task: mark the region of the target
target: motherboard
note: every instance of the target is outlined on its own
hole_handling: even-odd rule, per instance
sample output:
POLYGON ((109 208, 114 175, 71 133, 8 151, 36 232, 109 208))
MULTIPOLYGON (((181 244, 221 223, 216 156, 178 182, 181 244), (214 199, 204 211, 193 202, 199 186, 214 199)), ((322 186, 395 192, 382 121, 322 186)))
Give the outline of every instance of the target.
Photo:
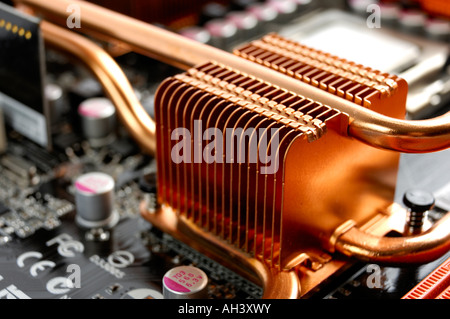
MULTIPOLYGON (((392 158, 375 147, 373 153, 339 138, 347 112, 287 95, 287 91, 218 63, 198 64, 184 73, 182 63, 172 63, 134 49, 134 45, 92 33, 84 37, 106 52, 123 72, 143 113, 156 123, 155 153, 148 149, 149 137, 127 121, 107 85, 92 69, 57 47, 37 0, 0 1, 0 299, 207 299, 252 300, 264 298, 325 299, 402 299, 410 296, 449 299, 450 276, 448 244, 429 260, 417 262, 414 251, 410 262, 392 263, 350 256, 320 243, 334 228, 334 217, 354 214, 355 223, 377 235, 389 228, 377 225, 388 213, 372 219, 365 213, 381 203, 367 194, 374 189, 394 206, 385 211, 414 210, 425 212, 424 231, 443 220, 450 209, 450 151, 445 147, 421 154, 400 150, 393 185, 388 183, 392 158), (179 126, 196 129, 184 119, 197 116, 210 129, 254 126, 267 130, 277 127, 281 140, 277 154, 285 157, 285 165, 271 177, 261 172, 261 164, 183 162, 186 152, 177 161, 173 147, 178 147, 170 130, 179 126), (318 145, 305 160, 288 156, 288 151, 303 155, 297 144, 282 144, 307 135, 298 145, 318 145), (309 226, 296 220, 296 208, 318 217, 309 226), (329 198, 349 198, 343 207, 346 211, 335 213, 329 198), (264 120, 248 114, 267 105, 287 119, 256 111, 264 120), (330 163, 339 162, 341 173, 321 164, 320 157, 330 163), (292 293, 294 285, 285 273, 298 278, 299 290, 292 293), (428 279, 432 283, 421 290, 419 286, 428 279), (426 194, 408 193, 412 188, 421 190, 426 194), (326 156, 321 153, 326 148, 333 149, 326 156), (176 225, 172 212, 182 221, 176 225), (309 181, 294 181, 304 175, 309 181), (326 179, 325 174, 343 177, 326 179)), ((450 16, 447 1, 335 1, 303 0, 191 1, 141 1, 93 1, 92 8, 103 8, 113 16, 124 16, 192 41, 235 55, 245 63, 256 63, 261 69, 269 65, 291 80, 328 85, 331 72, 346 62, 331 64, 321 73, 307 69, 300 78, 288 73, 295 60, 319 68, 328 61, 320 56, 324 52, 356 62, 351 67, 363 65, 395 75, 378 80, 377 86, 340 71, 338 75, 360 83, 351 90, 343 88, 343 100, 395 116, 400 112, 384 105, 405 100, 406 119, 425 121, 450 111, 450 16), (387 92, 378 106, 372 90, 392 84, 401 96, 403 78, 408 83, 409 91, 399 98, 387 92), (314 48, 305 57, 299 43, 314 48)), ((78 21, 76 1, 44 1, 68 9, 65 30, 78 35, 77 24, 92 23, 83 16, 91 7, 82 7, 78 21)), ((383 237, 420 236, 421 219, 405 235, 392 228, 383 237)), ((211 145, 202 140, 203 160, 211 145)), ((189 140, 195 149, 195 132, 189 140)), ((270 133, 273 148, 277 135, 270 133)), ((252 138, 243 144, 250 150, 252 138)), ((342 99, 339 92, 326 93, 342 99)))

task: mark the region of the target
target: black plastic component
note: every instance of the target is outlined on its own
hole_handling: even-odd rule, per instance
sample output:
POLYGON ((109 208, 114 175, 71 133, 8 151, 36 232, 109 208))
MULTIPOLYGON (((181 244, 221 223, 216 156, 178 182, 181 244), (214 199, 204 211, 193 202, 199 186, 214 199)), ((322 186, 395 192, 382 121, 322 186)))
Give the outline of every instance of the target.
POLYGON ((140 150, 139 148, 134 141, 128 138, 124 137, 125 138, 120 138, 110 145, 111 150, 116 154, 120 154, 122 158, 126 158, 133 155, 138 154, 140 150))
POLYGON ((68 148, 71 147, 76 144, 80 144, 82 142, 82 138, 74 133, 75 132, 69 132, 67 133, 63 133, 58 135, 54 137, 54 147, 63 152, 68 148))
POLYGON ((2 106, 7 123, 18 132, 42 146, 52 146, 48 135, 45 131, 50 131, 48 115, 44 93, 45 58, 42 37, 38 18, 30 16, 0 1, 0 92, 12 99, 2 106), (37 115, 43 116, 37 120, 37 115))
POLYGON ((1 16, 4 25, 0 29, 0 91, 23 103, 27 106, 42 114, 44 113, 43 99, 42 72, 42 62, 40 50, 39 29, 38 20, 34 18, 29 18, 13 10, 9 7, 1 6, 0 2, 1 16), (27 94, 22 93, 27 92, 27 94))

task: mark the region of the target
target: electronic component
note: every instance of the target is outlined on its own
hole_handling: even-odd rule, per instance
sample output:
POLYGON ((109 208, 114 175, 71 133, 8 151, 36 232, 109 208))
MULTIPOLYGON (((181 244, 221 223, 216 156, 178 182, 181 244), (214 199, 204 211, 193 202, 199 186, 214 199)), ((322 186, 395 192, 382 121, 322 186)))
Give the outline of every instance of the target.
POLYGON ((5 208, 0 218, 0 224, 4 233, 17 236, 19 238, 28 238, 37 232, 41 229, 51 230, 61 226, 61 218, 73 211, 74 205, 70 202, 64 199, 55 197, 49 194, 43 197, 39 194, 34 194, 28 188, 28 191, 18 191, 24 188, 17 180, 11 178, 2 171, 0 171, 3 177, 0 183, 1 188, 0 193, 0 200, 5 208))
POLYGON ((106 174, 98 172, 92 172, 80 176, 75 182, 76 195, 75 196, 75 201, 77 208, 77 222, 82 226, 88 228, 98 228, 105 227, 109 228, 114 226, 118 222, 119 216, 118 212, 114 208, 114 191, 115 183, 112 177, 106 174))
POLYGON ((243 11, 235 11, 227 14, 226 19, 232 22, 237 28, 238 32, 239 42, 243 42, 256 36, 260 33, 258 21, 256 17, 250 13, 243 11))
POLYGON ((66 111, 67 107, 64 100, 64 92, 62 88, 58 84, 50 83, 45 86, 45 97, 48 103, 50 112, 50 121, 52 125, 57 124, 61 119, 63 115, 66 111))
POLYGON ((269 6, 264 3, 255 3, 247 8, 247 12, 248 12, 253 15, 258 19, 259 23, 262 27, 262 30, 264 30, 264 32, 270 32, 273 27, 273 23, 277 20, 278 16, 278 12, 269 6))
POLYGON ((226 50, 230 48, 232 44, 236 42, 238 38, 238 30, 235 24, 231 21, 224 19, 215 19, 208 21, 205 25, 205 29, 210 33, 211 37, 211 43, 216 47, 226 50))
POLYGON ((4 155, 0 161, 1 165, 5 167, 8 171, 13 174, 9 176, 12 178, 19 181, 20 180, 22 185, 27 186, 34 184, 35 186, 39 181, 36 175, 37 171, 36 167, 27 161, 19 157, 11 155, 4 155))
POLYGON ((100 98, 93 98, 83 101, 78 108, 78 113, 81 118, 81 125, 83 134, 89 141, 93 147, 105 145, 112 142, 115 137, 116 113, 115 108, 111 101, 106 98, 98 97, 100 98))
POLYGON ((210 2, 205 4, 201 9, 201 11, 199 21, 199 25, 203 25, 210 21, 215 20, 220 20, 224 18, 228 11, 228 9, 227 5, 216 1, 212 1, 210 2))
POLYGON ((450 299, 450 258, 445 261, 422 281, 415 287, 405 295, 402 299, 450 299))
POLYGON ((277 19, 278 23, 282 22, 286 22, 296 17, 297 9, 297 2, 292 0, 272 0, 274 1, 269 1, 267 4, 270 8, 278 14, 277 19))
POLYGON ((168 271, 163 278, 163 295, 165 299, 206 299, 208 295, 208 279, 206 274, 199 268, 191 266, 178 266, 168 271))
POLYGON ((49 113, 44 92, 45 57, 38 19, 14 10, 10 6, 0 3, 0 106, 3 110, 7 123, 20 133, 39 144, 46 147, 51 147, 49 113))

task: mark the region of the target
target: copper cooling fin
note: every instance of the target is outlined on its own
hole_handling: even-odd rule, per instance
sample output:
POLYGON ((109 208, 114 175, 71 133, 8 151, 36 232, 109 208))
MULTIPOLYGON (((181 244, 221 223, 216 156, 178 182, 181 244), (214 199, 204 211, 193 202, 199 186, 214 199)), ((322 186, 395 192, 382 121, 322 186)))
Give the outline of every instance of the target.
POLYGON ((368 68, 318 50, 306 46, 276 34, 270 34, 260 39, 252 42, 234 50, 234 54, 282 73, 362 106, 369 108, 379 108, 380 104, 385 103, 385 97, 395 97, 401 99, 395 103, 406 100, 407 85, 405 81, 399 77, 368 68))
POLYGON ((158 152, 157 156, 160 193, 160 201, 168 205, 201 228, 219 237, 223 240, 273 267, 280 268, 282 222, 281 218, 284 168, 280 167, 275 174, 262 174, 259 161, 251 161, 252 152, 262 150, 261 139, 271 142, 276 137, 278 146, 271 150, 275 155, 274 160, 282 164, 289 147, 295 139, 300 138, 312 142, 326 133, 326 123, 334 119, 343 129, 348 118, 336 110, 215 63, 208 63, 165 81, 158 90, 155 101, 156 110, 158 152), (230 158, 226 137, 221 145, 205 141, 202 133, 210 128, 222 132, 236 132, 240 130, 251 133, 246 139, 238 134, 232 150, 235 154, 230 158), (178 127, 191 133, 190 138, 180 141, 173 133, 178 127), (172 159, 178 146, 191 154, 175 154, 183 157, 179 164, 172 159), (203 162, 204 152, 209 153, 215 151, 212 162, 203 162), (236 158, 240 150, 244 150, 245 159, 236 158), (257 149, 250 148, 257 145, 257 149), (202 126, 196 127, 199 122, 202 126))

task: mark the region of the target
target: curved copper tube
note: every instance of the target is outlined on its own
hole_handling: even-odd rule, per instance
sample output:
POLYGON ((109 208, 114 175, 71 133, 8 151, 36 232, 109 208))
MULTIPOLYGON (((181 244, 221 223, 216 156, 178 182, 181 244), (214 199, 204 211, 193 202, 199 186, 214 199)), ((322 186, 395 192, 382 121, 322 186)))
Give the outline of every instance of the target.
MULTIPOLYGON (((368 109, 362 108, 344 99, 325 93, 319 89, 259 65, 247 61, 224 51, 205 45, 196 42, 173 33, 101 7, 84 1, 62 0, 43 1, 39 0, 14 0, 19 4, 25 5, 50 20, 65 26, 71 12, 67 10, 70 5, 79 6, 81 15, 81 32, 93 32, 128 44, 133 50, 185 69, 209 61, 219 62, 261 79, 340 110, 350 115, 352 120, 349 129, 349 135, 363 142, 376 147, 410 153, 431 152, 441 150, 450 147, 450 112, 444 116, 430 120, 416 121, 399 120, 379 114, 368 109)), ((148 135, 141 135, 140 140, 149 139, 148 135)), ((136 122, 142 121, 137 117, 136 122)), ((58 42, 58 38, 53 41, 58 42)))
POLYGON ((128 80, 122 70, 112 58, 102 49, 91 41, 82 36, 42 20, 41 28, 45 42, 56 49, 61 50, 72 55, 85 64, 92 72, 103 86, 105 92, 116 106, 121 119, 133 136, 140 144, 144 151, 153 154, 156 152, 156 132, 155 123, 145 111, 136 96, 128 80))
POLYGON ((425 232, 419 235, 403 237, 380 237, 369 234, 361 230, 356 227, 352 227, 337 238, 334 247, 338 251, 346 255, 367 261, 391 264, 397 264, 426 263, 432 261, 446 253, 450 248, 450 213, 448 213, 431 228, 425 232))

